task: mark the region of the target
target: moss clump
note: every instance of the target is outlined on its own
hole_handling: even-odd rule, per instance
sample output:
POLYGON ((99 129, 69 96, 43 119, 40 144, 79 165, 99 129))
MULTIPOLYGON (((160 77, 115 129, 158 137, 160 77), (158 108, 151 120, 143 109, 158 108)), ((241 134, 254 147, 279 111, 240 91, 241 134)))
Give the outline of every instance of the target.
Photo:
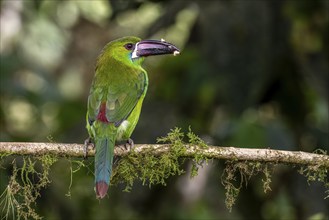
POLYGON ((204 156, 203 152, 202 151, 207 148, 208 148, 208 146, 201 138, 194 134, 191 130, 191 128, 189 128, 189 130, 187 134, 188 142, 189 144, 197 147, 198 148, 194 148, 194 154, 191 161, 192 161, 192 164, 190 177, 192 178, 198 175, 198 171, 199 167, 202 167, 203 163, 208 163, 208 158, 204 156))
MULTIPOLYGON (((175 128, 170 131, 167 136, 158 138, 158 143, 165 143, 139 152, 133 150, 126 156, 120 158, 113 171, 111 184, 123 183, 126 185, 124 191, 130 191, 135 181, 137 180, 150 187, 155 184, 166 185, 166 181, 169 177, 183 174, 185 171, 181 168, 184 162, 188 157, 192 163, 191 177, 198 175, 198 168, 208 161, 209 154, 205 154, 205 150, 209 147, 202 140, 189 129, 186 135, 179 128, 175 128)), ((44 188, 50 183, 49 174, 51 166, 57 161, 56 157, 49 155, 34 157, 23 156, 12 159, 12 174, 9 178, 8 185, 0 196, 0 205, 1 219, 42 219, 35 211, 36 201, 40 194, 40 190, 44 188)), ((226 198, 225 203, 230 212, 238 196, 243 185, 247 185, 251 177, 261 173, 265 177, 262 179, 264 192, 270 191, 271 177, 274 168, 277 164, 271 163, 259 162, 239 161, 238 158, 234 158, 227 162, 221 178, 221 181, 226 191, 226 198)), ((307 177, 308 182, 319 181, 325 184, 326 189, 329 189, 328 176, 328 164, 326 160, 325 162, 321 164, 304 166, 300 168, 299 173, 307 177)), ((71 180, 68 193, 65 195, 70 196, 70 190, 73 178, 73 174, 82 167, 86 166, 85 161, 75 160, 69 157, 71 173, 71 180)), ((11 159, 11 155, 5 154, 0 154, 0 168, 4 168, 3 163, 6 159, 11 159)), ((329 198, 329 190, 326 190, 326 198, 329 198)), ((321 151, 322 155, 327 152, 321 151)))
MULTIPOLYGON (((230 211, 235 203, 241 189, 243 185, 247 185, 251 177, 262 173, 264 176, 263 180, 262 178, 264 194, 271 190, 270 186, 271 182, 271 177, 276 164, 270 163, 259 162, 237 161, 233 160, 231 161, 227 161, 221 179, 222 184, 226 191, 225 195, 226 195, 225 203, 227 207, 230 211)), ((307 177, 307 181, 310 183, 315 181, 322 182, 327 190, 325 191, 326 195, 325 199, 329 198, 329 194, 328 169, 322 163, 317 165, 310 165, 301 167, 298 171, 301 174, 307 177)))
POLYGON ((251 162, 246 161, 240 162, 232 161, 228 161, 222 175, 221 180, 222 184, 226 190, 225 197, 226 195, 225 203, 227 208, 231 211, 233 206, 235 203, 241 189, 243 185, 247 185, 252 176, 259 174, 264 174, 265 178, 262 179, 264 192, 271 191, 270 185, 271 181, 271 176, 272 170, 274 165, 269 163, 251 162))
POLYGON ((297 171, 302 175, 304 175, 307 179, 308 184, 310 184, 312 182, 319 181, 317 182, 322 182, 327 190, 325 191, 326 197, 325 195, 325 199, 329 198, 329 189, 328 174, 328 170, 326 167, 319 165, 311 165, 302 167, 297 171))
POLYGON ((18 161, 17 162, 18 158, 13 159, 12 164, 13 173, 10 177, 9 182, 7 186, 0 196, 0 209, 2 214, 1 219, 41 219, 42 217, 37 214, 34 208, 36 204, 36 199, 40 196, 40 192, 42 188, 44 188, 51 182, 49 178, 49 173, 51 165, 58 160, 53 156, 47 155, 42 156, 33 158, 26 156, 22 157, 22 161, 18 161), (20 163, 22 164, 21 168, 16 165, 20 163), (42 169, 37 169, 40 167, 42 169))
MULTIPOLYGON (((185 137, 184 133, 179 128, 175 128, 165 137, 158 138, 157 143, 167 143, 161 147, 166 148, 162 150, 158 148, 150 148, 142 152, 136 152, 133 150, 126 156, 121 158, 118 163, 113 172, 111 183, 115 185, 119 183, 123 183, 126 184, 124 191, 130 191, 132 188, 135 180, 140 180, 143 185, 147 185, 150 187, 155 184, 166 185, 166 180, 171 176, 180 175, 186 172, 180 167, 186 158, 187 145, 192 145, 197 146, 200 148, 204 148, 208 146, 205 143, 189 129, 189 131, 185 137), (183 142, 186 137, 188 142, 183 142), (160 153, 155 153, 153 152, 162 152, 160 153)), ((192 159, 193 163, 191 176, 197 175, 197 167, 203 163, 206 158, 202 154, 197 152, 192 159)))
MULTIPOLYGON (((307 179, 308 184, 315 181, 322 182, 327 190, 325 191, 326 197, 325 195, 325 199, 328 199, 329 197, 329 190, 328 171, 328 160, 326 163, 314 165, 311 165, 300 167, 301 168, 297 171, 302 175, 304 175, 307 179)), ((318 149, 313 152, 315 153, 327 155, 327 153, 326 151, 321 149, 318 149)))

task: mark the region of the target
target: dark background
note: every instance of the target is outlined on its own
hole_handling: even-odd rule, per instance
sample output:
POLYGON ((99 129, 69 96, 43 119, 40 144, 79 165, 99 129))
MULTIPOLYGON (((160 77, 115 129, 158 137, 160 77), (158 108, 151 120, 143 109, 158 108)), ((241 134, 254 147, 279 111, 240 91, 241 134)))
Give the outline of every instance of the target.
MULTIPOLYGON (((180 56, 148 57, 144 66, 149 74, 149 90, 145 99, 139 123, 132 137, 136 143, 155 143, 157 137, 166 135, 172 127, 181 127, 184 132, 190 127, 210 145, 267 148, 312 152, 319 148, 329 151, 328 94, 329 83, 328 62, 329 0, 259 1, 255 0, 243 1, 172 0, 136 1, 2 1, 0 3, 1 44, 0 117, 1 132, 0 141, 58 142, 81 143, 86 139, 85 118, 87 97, 94 72, 95 61, 101 49, 107 42, 122 36, 132 35, 147 39, 164 39, 177 45, 182 51, 180 56)), ((38 212, 47 219, 311 219, 328 219, 328 199, 324 200, 325 194, 323 185, 319 183, 307 184, 306 178, 296 173, 296 169, 282 167, 275 170, 271 185, 272 190, 265 195, 262 188, 262 176, 251 179, 247 187, 243 189, 231 213, 225 207, 225 193, 220 179, 223 168, 223 162, 214 161, 203 167, 196 178, 190 180, 188 174, 170 178, 166 187, 162 186, 149 187, 136 183, 131 193, 122 192, 123 186, 115 186, 110 189, 108 198, 101 201, 96 200, 93 188, 92 159, 90 157, 90 166, 74 173, 70 197, 65 196, 69 188, 71 163, 63 159, 53 165, 51 174, 52 184, 43 191, 37 205, 38 212)), ((8 183, 8 172, 1 169, 1 193, 8 183)))

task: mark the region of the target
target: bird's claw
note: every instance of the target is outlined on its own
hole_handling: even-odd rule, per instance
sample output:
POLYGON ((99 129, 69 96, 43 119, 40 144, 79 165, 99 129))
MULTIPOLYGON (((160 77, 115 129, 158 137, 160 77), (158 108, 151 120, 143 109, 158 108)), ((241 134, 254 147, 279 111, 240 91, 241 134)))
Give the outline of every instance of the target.
MULTIPOLYGON (((134 141, 130 138, 129 138, 126 143, 118 146, 118 150, 119 149, 123 152, 127 151, 131 151, 134 147, 134 141)), ((117 165, 118 161, 120 160, 118 156, 115 156, 114 163, 113 161, 113 166, 117 165)))
POLYGON ((91 144, 93 149, 95 147, 93 143, 92 142, 90 137, 88 137, 84 142, 84 159, 87 159, 88 148, 89 144, 90 146, 91 144))
POLYGON ((123 151, 131 151, 134 147, 134 141, 130 138, 126 141, 127 142, 121 145, 119 145, 119 148, 123 151))
POLYGON ((124 146, 127 151, 131 151, 134 147, 134 141, 130 138, 129 138, 124 146))

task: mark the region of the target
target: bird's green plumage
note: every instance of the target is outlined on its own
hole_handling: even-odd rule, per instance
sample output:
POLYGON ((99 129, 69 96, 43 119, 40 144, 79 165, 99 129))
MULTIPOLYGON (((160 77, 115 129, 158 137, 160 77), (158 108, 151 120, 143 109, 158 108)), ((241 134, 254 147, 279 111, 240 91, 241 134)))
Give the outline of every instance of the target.
POLYGON ((113 158, 115 141, 125 140, 129 139, 138 121, 141 109, 142 103, 146 93, 148 82, 147 72, 140 66, 144 58, 131 59, 131 52, 124 47, 129 43, 135 44, 141 40, 135 37, 126 37, 111 42, 106 45, 98 59, 96 66, 95 74, 88 100, 87 123, 87 130, 94 141, 96 146, 95 167, 96 182, 103 181, 109 184, 109 179, 111 172, 111 166, 113 158))
POLYGON ((163 41, 149 40, 142 41, 136 37, 124 37, 111 42, 106 45, 98 58, 95 71, 95 74, 88 98, 87 125, 88 132, 94 143, 96 148, 95 163, 95 175, 96 191, 97 197, 103 198, 106 194, 108 187, 111 173, 115 142, 129 139, 138 121, 142 105, 148 86, 148 77, 146 72, 141 66, 145 56, 167 54, 171 53, 178 54, 179 50, 173 45, 163 41))
MULTIPOLYGON (((118 125, 128 118, 128 117, 133 110, 139 100, 142 101, 146 93, 148 82, 148 78, 145 70, 140 66, 144 58, 138 58, 133 61, 130 56, 130 52, 124 48, 124 45, 130 42, 133 43, 137 43, 141 39, 133 37, 126 37, 110 42, 104 49, 101 55, 99 56, 96 67, 96 72, 88 100, 88 118, 94 120, 97 118, 102 103, 106 103, 106 117, 109 122, 113 123, 117 126, 118 125)), ((136 118, 140 114, 136 114, 134 114, 136 118)))

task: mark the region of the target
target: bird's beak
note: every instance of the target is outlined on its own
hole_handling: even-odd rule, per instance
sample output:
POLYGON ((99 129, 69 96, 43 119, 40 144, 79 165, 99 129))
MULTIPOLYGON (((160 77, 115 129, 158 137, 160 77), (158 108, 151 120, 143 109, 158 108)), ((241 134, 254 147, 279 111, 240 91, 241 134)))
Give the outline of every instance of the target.
POLYGON ((180 52, 178 48, 172 44, 166 42, 162 39, 161 41, 155 40, 144 40, 137 43, 132 54, 132 58, 143 57, 158 55, 171 54, 176 55, 180 54, 180 52))

